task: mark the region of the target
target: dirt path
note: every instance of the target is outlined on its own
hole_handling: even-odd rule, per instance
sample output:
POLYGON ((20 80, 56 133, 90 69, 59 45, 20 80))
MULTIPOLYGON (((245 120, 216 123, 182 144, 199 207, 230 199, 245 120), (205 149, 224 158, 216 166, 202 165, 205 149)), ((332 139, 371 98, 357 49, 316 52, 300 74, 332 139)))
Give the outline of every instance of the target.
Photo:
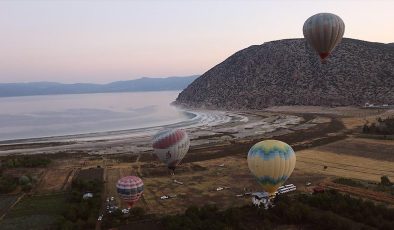
POLYGON ((63 189, 63 191, 70 187, 73 179, 75 175, 77 175, 80 170, 80 168, 74 168, 74 169, 70 171, 65 179, 63 184, 61 188, 62 191, 63 189))
POLYGON ((137 166, 137 170, 135 171, 137 171, 137 175, 141 176, 142 174, 141 170, 141 166, 140 162, 141 154, 139 155, 138 156, 135 162, 137 166))

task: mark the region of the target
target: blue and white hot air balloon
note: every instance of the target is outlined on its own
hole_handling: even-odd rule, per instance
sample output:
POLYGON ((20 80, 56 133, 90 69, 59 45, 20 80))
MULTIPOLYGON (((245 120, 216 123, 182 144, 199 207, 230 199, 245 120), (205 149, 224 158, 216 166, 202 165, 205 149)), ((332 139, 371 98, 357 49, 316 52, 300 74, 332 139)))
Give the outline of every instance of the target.
POLYGON ((256 143, 249 151, 247 158, 248 165, 250 170, 257 180, 262 186, 264 190, 270 194, 271 196, 274 195, 277 190, 290 176, 295 168, 296 158, 295 152, 293 150, 289 145, 283 142, 275 140, 267 140, 256 143))

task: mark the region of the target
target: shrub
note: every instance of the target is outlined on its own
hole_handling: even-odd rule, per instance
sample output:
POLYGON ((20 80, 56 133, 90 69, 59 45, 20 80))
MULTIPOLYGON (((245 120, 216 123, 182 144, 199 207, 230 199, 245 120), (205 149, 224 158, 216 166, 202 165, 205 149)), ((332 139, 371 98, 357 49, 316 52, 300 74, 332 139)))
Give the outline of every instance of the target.
POLYGON ((20 177, 19 180, 18 179, 20 185, 25 185, 29 183, 31 183, 31 182, 30 178, 24 175, 20 177))
POLYGON ((392 184, 388 177, 389 176, 383 176, 382 175, 380 184, 384 186, 391 186, 392 184))
POLYGON ((0 179, 0 193, 8 193, 14 191, 17 186, 17 179, 13 177, 9 176, 1 176, 0 179))

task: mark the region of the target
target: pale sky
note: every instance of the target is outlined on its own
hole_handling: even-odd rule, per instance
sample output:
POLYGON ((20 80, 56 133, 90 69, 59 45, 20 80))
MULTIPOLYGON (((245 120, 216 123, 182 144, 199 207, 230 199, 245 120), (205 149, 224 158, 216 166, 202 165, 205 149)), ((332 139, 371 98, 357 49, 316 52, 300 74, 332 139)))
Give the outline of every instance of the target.
POLYGON ((394 0, 357 1, 345 0, 313 0, 307 1, 287 0, 268 0, 264 1, 232 0, 213 1, 203 0, 189 1, 185 0, 171 1, 132 1, 56 0, 39 1, 31 0, 0 0, 0 82, 16 82, 49 81, 70 83, 81 82, 107 82, 145 77, 185 76, 202 74, 237 51, 252 45, 261 44, 268 41, 302 37, 302 27, 305 20, 314 14, 322 12, 330 12, 338 15, 346 22, 345 37, 377 42, 388 43, 394 42, 394 0))

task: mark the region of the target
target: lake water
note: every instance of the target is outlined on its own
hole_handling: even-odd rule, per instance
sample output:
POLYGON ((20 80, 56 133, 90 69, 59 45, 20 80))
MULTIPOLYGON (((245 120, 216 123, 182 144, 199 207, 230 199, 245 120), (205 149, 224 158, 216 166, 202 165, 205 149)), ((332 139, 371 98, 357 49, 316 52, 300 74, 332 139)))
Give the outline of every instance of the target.
POLYGON ((91 94, 57 95, 0 98, 0 140, 7 140, 55 136, 123 130, 133 129, 178 123, 192 119, 189 114, 170 105, 176 98, 180 91, 164 91, 162 92, 111 93, 91 94))

